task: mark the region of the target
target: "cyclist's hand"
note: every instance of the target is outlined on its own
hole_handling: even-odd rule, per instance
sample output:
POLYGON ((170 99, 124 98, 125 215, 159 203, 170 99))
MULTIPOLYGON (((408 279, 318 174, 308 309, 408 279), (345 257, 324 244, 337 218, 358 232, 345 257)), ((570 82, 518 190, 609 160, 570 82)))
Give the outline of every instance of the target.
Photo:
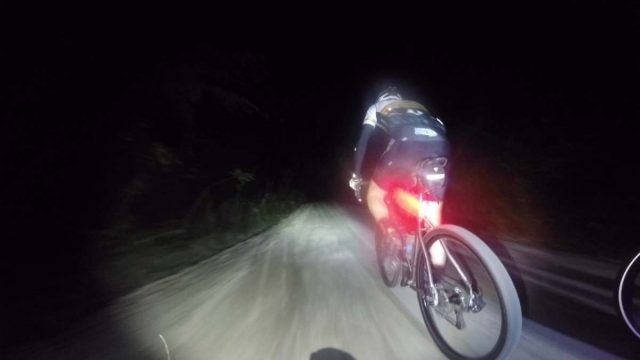
POLYGON ((356 198, 360 202, 362 201, 361 192, 362 185, 363 179, 359 176, 354 173, 349 181, 349 186, 354 190, 356 198))
POLYGON ((354 173, 351 177, 349 181, 349 186, 355 191, 362 187, 362 178, 354 173))

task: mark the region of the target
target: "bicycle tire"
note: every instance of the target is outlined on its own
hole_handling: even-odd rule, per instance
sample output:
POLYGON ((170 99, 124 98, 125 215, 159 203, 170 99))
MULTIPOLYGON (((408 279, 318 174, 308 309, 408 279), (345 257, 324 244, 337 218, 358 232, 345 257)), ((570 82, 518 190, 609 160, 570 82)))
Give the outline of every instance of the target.
MULTIPOLYGON (((520 302, 514 285, 505 267, 494 253, 484 242, 471 232, 461 227, 453 225, 442 225, 429 232, 425 245, 428 250, 437 240, 451 239, 458 242, 477 258, 478 263, 484 268, 495 288, 496 296, 499 301, 501 319, 499 335, 495 343, 486 353, 475 356, 469 355, 458 349, 443 335, 443 331, 438 324, 436 317, 431 311, 431 307, 422 294, 426 293, 425 285, 427 280, 425 276, 426 261, 424 257, 424 253, 420 251, 416 268, 417 274, 417 284, 423 290, 418 292, 418 301, 425 324, 434 341, 443 354, 452 359, 461 360, 475 359, 479 360, 507 358, 518 344, 522 327, 522 316, 520 302)), ((464 333, 463 337, 469 335, 464 333)))
POLYGON ((633 299, 635 294, 636 297, 640 297, 640 291, 635 284, 639 280, 640 274, 640 252, 632 258, 632 259, 624 269, 618 283, 619 285, 617 291, 618 308, 622 317, 629 328, 639 339, 640 337, 640 305, 634 304, 633 299))

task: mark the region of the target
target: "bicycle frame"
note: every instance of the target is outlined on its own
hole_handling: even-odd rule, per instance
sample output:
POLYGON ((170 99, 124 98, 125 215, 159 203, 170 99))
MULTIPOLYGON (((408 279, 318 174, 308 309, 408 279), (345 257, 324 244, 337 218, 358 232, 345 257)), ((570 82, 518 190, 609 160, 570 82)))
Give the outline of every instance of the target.
MULTIPOLYGON (((417 218, 416 231, 413 237, 414 247, 412 258, 408 263, 409 271, 409 278, 406 284, 419 293, 428 300, 430 305, 437 306, 440 304, 439 292, 434 281, 432 260, 426 247, 425 243, 429 233, 436 227, 426 215, 423 211, 423 205, 425 200, 421 191, 418 196, 418 200, 420 205, 417 218), (426 263, 428 283, 428 293, 421 286, 417 285, 418 281, 416 271, 419 252, 420 250, 424 256, 426 263)), ((440 242, 446 256, 447 261, 450 261, 453 266, 456 270, 465 286, 468 294, 468 302, 461 304, 462 310, 476 312, 482 308, 480 296, 474 290, 469 278, 458 262, 443 242, 440 242)), ((463 323, 457 322, 454 324, 459 328, 465 327, 463 323)))
POLYGON ((413 270, 417 267, 417 263, 419 252, 416 250, 421 250, 425 257, 427 266, 427 272, 429 283, 429 287, 434 304, 438 305, 438 297, 433 280, 433 274, 431 260, 428 252, 425 246, 424 241, 427 233, 431 231, 435 227, 434 225, 423 212, 423 205, 424 200, 421 192, 418 199, 420 205, 417 216, 416 232, 414 236, 414 247, 413 258, 409 264, 409 266, 411 277, 411 282, 415 285, 411 287, 418 291, 423 291, 415 287, 417 283, 417 272, 413 270))
MULTIPOLYGON (((408 179, 394 179, 384 197, 389 217, 380 223, 375 238, 375 248, 381 279, 387 287, 407 286, 416 291, 418 303, 425 324, 439 349, 450 358, 462 359, 475 358, 503 358, 513 351, 521 333, 522 319, 518 295, 506 269, 492 250, 477 236, 464 228, 452 224, 440 225, 441 200, 444 196, 445 160, 438 158, 421 161, 408 179), (485 321, 484 317, 472 316, 486 307, 482 291, 486 286, 491 301, 490 309, 500 311, 500 326, 489 333, 495 337, 492 348, 474 347, 475 352, 482 351, 483 356, 469 355, 467 349, 461 351, 464 342, 450 340, 459 339, 459 332, 446 330, 452 324, 457 330, 470 330, 469 335, 484 329, 473 325, 485 321), (413 244, 413 253, 408 249, 413 244), (466 320, 470 321, 468 328, 466 320)), ((357 199, 362 202, 361 187, 356 187, 355 194, 357 199)))

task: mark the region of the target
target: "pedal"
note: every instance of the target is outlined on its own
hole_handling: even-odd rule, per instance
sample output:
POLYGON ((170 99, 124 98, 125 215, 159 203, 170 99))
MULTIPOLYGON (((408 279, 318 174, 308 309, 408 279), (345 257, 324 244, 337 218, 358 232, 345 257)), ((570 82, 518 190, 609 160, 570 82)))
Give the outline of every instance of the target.
POLYGON ((472 299, 470 308, 471 312, 476 313, 480 312, 486 305, 486 302, 484 301, 482 296, 478 294, 472 299))

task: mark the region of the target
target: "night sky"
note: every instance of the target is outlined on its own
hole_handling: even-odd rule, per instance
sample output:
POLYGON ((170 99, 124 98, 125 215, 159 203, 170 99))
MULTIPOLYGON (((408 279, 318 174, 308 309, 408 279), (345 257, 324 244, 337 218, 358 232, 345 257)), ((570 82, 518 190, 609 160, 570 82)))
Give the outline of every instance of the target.
MULTIPOLYGON (((47 291, 57 277, 78 277, 88 293, 99 298, 100 289, 81 274, 92 266, 86 255, 93 231, 109 229, 117 222, 123 190, 148 165, 149 153, 175 165, 168 175, 155 168, 144 173, 156 179, 148 199, 134 208, 134 228, 149 228, 183 216, 198 190, 238 168, 255 173, 259 179, 252 193, 258 197, 264 186, 288 176, 287 186, 305 194, 311 201, 335 201, 355 206, 346 183, 351 170, 351 157, 365 111, 382 84, 394 82, 406 96, 424 103, 447 124, 453 147, 453 183, 445 218, 487 235, 516 234, 545 246, 621 259, 638 244, 636 226, 640 213, 637 170, 640 7, 632 2, 555 2, 551 5, 435 6, 389 8, 367 4, 349 11, 342 7, 307 8, 302 5, 290 8, 202 5, 144 5, 5 1, 0 4, 0 196, 3 233, 2 270, 5 288, 28 297, 47 291), (513 214, 513 221, 486 218, 487 208, 513 214), (189 170, 198 173, 184 181, 189 170)), ((20 297, 8 298, 10 305, 25 300, 20 297)), ((20 333, 9 341, 23 340, 20 333)))

